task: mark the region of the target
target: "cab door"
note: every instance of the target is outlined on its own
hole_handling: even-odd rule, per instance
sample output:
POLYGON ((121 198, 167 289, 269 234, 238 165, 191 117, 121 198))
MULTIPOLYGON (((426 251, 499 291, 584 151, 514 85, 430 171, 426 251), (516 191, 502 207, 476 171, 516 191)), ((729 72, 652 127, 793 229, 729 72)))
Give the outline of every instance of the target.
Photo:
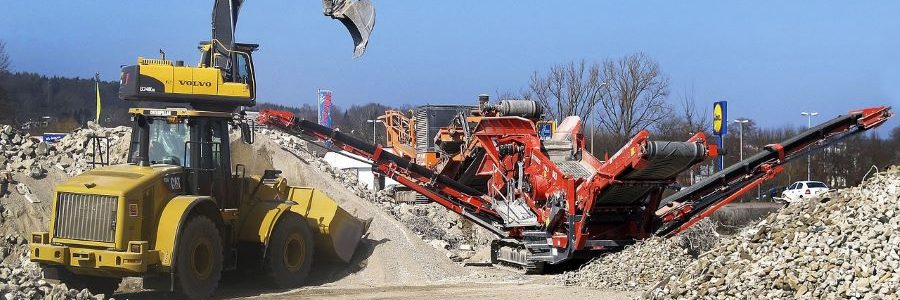
POLYGON ((233 203, 229 193, 230 185, 230 154, 227 124, 226 120, 219 118, 193 118, 191 126, 191 140, 187 144, 187 151, 189 155, 187 172, 190 191, 194 194, 199 195, 212 196, 219 204, 220 208, 227 208, 227 203, 233 203))

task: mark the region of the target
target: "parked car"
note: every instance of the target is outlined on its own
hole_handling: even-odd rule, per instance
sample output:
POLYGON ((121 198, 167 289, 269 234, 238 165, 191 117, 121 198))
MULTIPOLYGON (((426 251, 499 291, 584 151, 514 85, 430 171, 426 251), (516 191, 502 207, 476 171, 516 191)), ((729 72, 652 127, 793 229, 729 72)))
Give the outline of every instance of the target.
POLYGON ((819 199, 829 191, 829 187, 824 183, 817 181, 797 181, 786 188, 781 195, 782 200, 788 203, 792 203, 806 199, 819 199))

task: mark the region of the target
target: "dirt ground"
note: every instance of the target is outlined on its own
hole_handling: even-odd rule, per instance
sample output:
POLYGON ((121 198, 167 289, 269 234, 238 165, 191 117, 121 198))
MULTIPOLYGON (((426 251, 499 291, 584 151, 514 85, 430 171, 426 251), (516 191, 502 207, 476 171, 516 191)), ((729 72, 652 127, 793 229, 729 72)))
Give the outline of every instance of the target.
POLYGON ((499 299, 520 300, 524 298, 531 299, 632 299, 639 296, 639 293, 628 293, 562 286, 543 283, 540 277, 529 281, 519 282, 488 281, 482 282, 450 283, 440 283, 421 285, 396 285, 372 287, 355 287, 335 286, 313 287, 281 293, 275 293, 252 297, 256 299, 351 299, 355 300, 368 299, 421 299, 425 298, 435 300, 448 299, 499 299))

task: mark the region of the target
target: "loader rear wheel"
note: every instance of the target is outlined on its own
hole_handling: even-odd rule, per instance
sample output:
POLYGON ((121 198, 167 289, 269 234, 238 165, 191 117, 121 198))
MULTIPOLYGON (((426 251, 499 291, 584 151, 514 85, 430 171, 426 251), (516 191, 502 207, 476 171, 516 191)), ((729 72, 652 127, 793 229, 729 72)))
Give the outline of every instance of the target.
POLYGON ((290 214, 283 217, 278 223, 270 238, 267 256, 267 265, 268 273, 274 283, 280 288, 292 288, 302 285, 308 276, 313 262, 314 246, 313 234, 307 222, 300 217, 290 214))
POLYGON ((188 221, 180 237, 177 251, 175 271, 179 290, 185 296, 190 299, 205 299, 210 297, 217 286, 221 276, 223 257, 221 238, 215 223, 205 216, 196 216, 188 221))

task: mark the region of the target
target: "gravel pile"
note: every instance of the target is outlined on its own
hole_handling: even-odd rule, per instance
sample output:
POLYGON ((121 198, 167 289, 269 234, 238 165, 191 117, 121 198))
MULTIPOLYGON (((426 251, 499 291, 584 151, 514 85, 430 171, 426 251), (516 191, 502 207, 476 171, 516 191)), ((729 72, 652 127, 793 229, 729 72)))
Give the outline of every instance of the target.
POLYGON ((0 197, 0 229, 4 233, 0 238, 0 294, 4 299, 104 299, 105 295, 93 295, 87 290, 68 289, 65 284, 53 284, 45 280, 38 265, 29 261, 27 243, 24 237, 29 235, 29 227, 43 227, 48 221, 49 201, 42 203, 27 203, 47 199, 55 183, 69 176, 77 175, 89 169, 93 151, 88 136, 99 136, 108 138, 110 149, 109 158, 113 164, 125 162, 130 132, 128 127, 103 128, 91 123, 87 128, 78 129, 66 136, 56 143, 48 144, 36 137, 7 125, 0 125, 0 182, 5 192, 0 197))
MULTIPOLYGON (((130 137, 130 129, 123 126, 112 128, 106 128, 90 123, 87 128, 78 129, 66 136, 57 143, 49 144, 42 141, 36 137, 7 125, 0 125, 0 170, 29 173, 35 178, 39 178, 45 174, 48 168, 55 167, 72 177, 89 169, 94 150, 89 143, 88 136, 99 136, 108 138, 110 146, 109 158, 113 164, 124 162, 127 156, 128 141, 130 137)), ((105 142, 101 145, 105 148, 105 142)))
POLYGON ((895 167, 889 171, 877 174, 859 186, 832 192, 828 201, 810 201, 793 204, 733 237, 724 241, 692 263, 679 275, 670 278, 651 291, 650 297, 660 299, 742 299, 751 298, 770 299, 787 298, 810 299, 831 298, 852 299, 895 299, 900 285, 900 191, 900 168, 895 167))
POLYGON ((80 290, 70 289, 64 284, 53 284, 43 279, 42 273, 38 265, 29 261, 26 240, 17 235, 7 235, 5 239, 0 242, 0 254, 3 258, 4 263, 0 267, 0 294, 5 299, 75 299, 79 300, 94 299, 106 299, 105 294, 93 295, 86 289, 80 290))
POLYGON ((461 217, 436 203, 419 204, 399 203, 390 192, 385 190, 374 193, 365 186, 359 182, 355 173, 335 168, 321 160, 318 152, 326 151, 301 139, 278 131, 264 129, 260 132, 286 150, 296 155, 319 170, 333 177, 356 195, 373 203, 405 225, 425 241, 434 247, 446 251, 449 258, 456 260, 464 260, 474 255, 477 250, 488 246, 495 237, 489 232, 469 222, 465 222, 461 217))
POLYGON ((613 289, 622 291, 647 290, 661 280, 677 274, 696 259, 697 255, 709 249, 718 242, 719 236, 716 232, 716 226, 711 220, 701 220, 690 229, 672 238, 663 238, 655 237, 641 241, 620 251, 604 255, 589 262, 576 271, 566 272, 557 276, 557 282, 565 285, 578 286, 601 289, 613 289))

